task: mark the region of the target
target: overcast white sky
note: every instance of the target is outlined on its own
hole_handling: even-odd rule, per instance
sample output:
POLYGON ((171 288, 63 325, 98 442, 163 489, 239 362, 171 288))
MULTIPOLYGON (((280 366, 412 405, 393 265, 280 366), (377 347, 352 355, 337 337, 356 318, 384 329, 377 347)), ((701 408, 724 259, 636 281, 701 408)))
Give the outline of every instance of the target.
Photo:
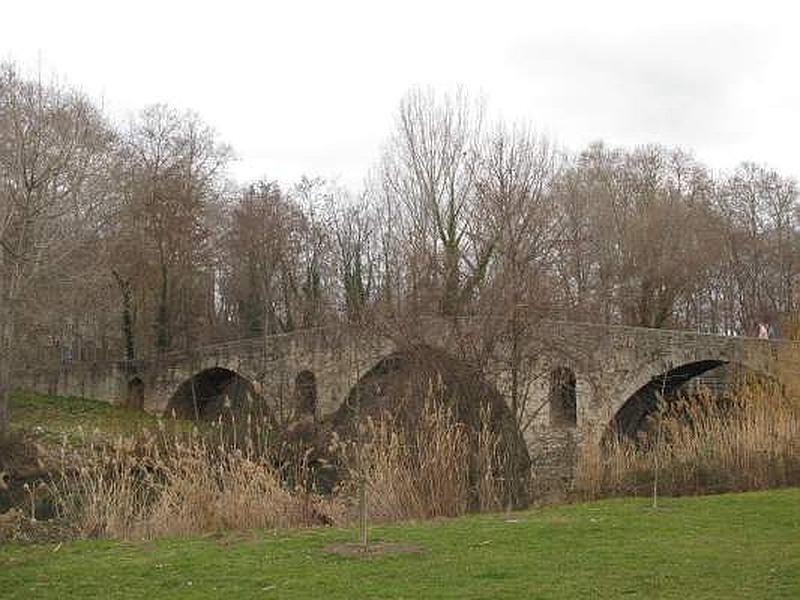
POLYGON ((561 145, 575 150, 595 139, 626 145, 655 142, 688 148, 714 169, 727 169, 744 159, 767 164, 790 176, 800 177, 800 68, 800 11, 795 2, 623 1, 465 2, 400 0, 384 1, 161 1, 1 0, 0 5, 0 59, 13 60, 29 71, 55 75, 103 101, 113 116, 123 118, 147 104, 159 101, 195 110, 235 148, 239 158, 231 170, 240 181, 263 175, 287 183, 305 174, 335 177, 348 186, 358 187, 391 130, 400 98, 412 85, 431 85, 444 91, 458 85, 486 98, 490 111, 509 120, 527 120, 561 145))

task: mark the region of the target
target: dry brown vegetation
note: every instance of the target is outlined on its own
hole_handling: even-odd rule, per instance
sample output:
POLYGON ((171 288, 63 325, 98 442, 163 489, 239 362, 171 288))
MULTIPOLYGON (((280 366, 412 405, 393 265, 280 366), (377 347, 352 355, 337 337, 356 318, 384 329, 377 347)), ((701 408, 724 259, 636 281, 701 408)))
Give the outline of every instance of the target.
POLYGON ((220 444, 215 438, 195 431, 187 434, 162 430, 135 436, 122 436, 106 446, 92 448, 79 458, 65 453, 61 467, 52 477, 49 489, 61 518, 76 525, 82 535, 121 538, 148 538, 169 535, 185 535, 230 529, 295 527, 325 522, 327 513, 336 504, 299 487, 291 489, 283 484, 279 472, 267 453, 256 453, 229 443, 220 444))
POLYGON ((727 400, 718 400, 706 392, 672 403, 663 403, 648 432, 635 440, 614 436, 602 447, 586 446, 579 458, 576 474, 576 491, 582 497, 591 498, 612 495, 651 494, 657 474, 657 492, 666 495, 678 495, 728 491, 741 491, 800 484, 800 406, 786 398, 776 384, 762 383, 746 383, 727 400))
MULTIPOLYGON (((29 527, 41 513, 41 506, 48 505, 57 513, 59 529, 78 536, 141 539, 231 530, 353 524, 359 519, 358 504, 362 481, 365 489, 370 522, 459 516, 471 511, 497 511, 510 507, 511 488, 519 484, 487 405, 482 411, 478 425, 465 424, 431 383, 411 429, 387 412, 366 415, 352 437, 321 436, 306 441, 269 427, 266 420, 220 419, 215 426, 191 430, 160 421, 159 428, 80 444, 65 444, 59 464, 53 469, 46 486, 32 484, 9 529, 41 537, 29 527), (325 494, 319 482, 336 482, 325 494)), ((757 489, 800 484, 800 406, 788 400, 778 386, 761 382, 744 385, 731 397, 720 399, 706 393, 663 404, 637 439, 610 436, 604 446, 586 444, 578 457, 574 490, 577 498, 652 494, 655 478, 660 496, 757 489)))
POLYGON ((119 436, 110 443, 89 446, 83 453, 65 448, 59 467, 55 470, 46 489, 37 492, 50 498, 61 523, 69 523, 79 536, 136 539, 195 534, 234 529, 283 528, 331 524, 347 525, 356 522, 358 483, 366 477, 369 519, 382 521, 462 515, 470 510, 500 510, 505 482, 497 435, 491 429, 489 411, 484 411, 481 430, 474 431, 455 419, 450 408, 429 400, 419 416, 419 426, 412 432, 396 427, 388 416, 376 420, 366 419, 358 439, 343 440, 333 437, 329 452, 344 476, 331 494, 317 493, 317 474, 327 466, 309 446, 275 437, 272 444, 255 445, 245 432, 235 438, 231 433, 188 431, 164 428, 135 435, 119 436))
POLYGON ((361 431, 361 440, 340 445, 351 475, 349 482, 351 487, 363 478, 367 483, 370 517, 376 520, 420 519, 459 516, 470 510, 489 511, 503 509, 503 500, 508 497, 505 488, 509 474, 502 468, 508 464, 500 452, 499 435, 491 428, 489 409, 483 410, 480 428, 475 432, 456 419, 448 407, 429 401, 425 405, 416 427, 412 429, 396 427, 388 416, 378 420, 367 419, 361 431))
MULTIPOLYGON (((528 504, 530 461, 526 445, 514 415, 497 389, 487 383, 478 371, 470 365, 427 347, 420 347, 393 355, 363 377, 331 420, 334 431, 344 438, 365 440, 379 456, 372 457, 379 463, 390 461, 386 466, 387 473, 408 473, 409 480, 429 476, 441 482, 462 471, 467 472, 464 490, 468 497, 452 503, 466 502, 471 510, 493 507, 522 507, 528 504), (357 431, 354 425, 367 422, 367 430, 357 431), (422 473, 423 469, 436 467, 440 473, 422 473)), ((458 514, 458 509, 411 509, 416 502, 407 498, 397 500, 419 518, 431 510, 435 515, 458 514)))

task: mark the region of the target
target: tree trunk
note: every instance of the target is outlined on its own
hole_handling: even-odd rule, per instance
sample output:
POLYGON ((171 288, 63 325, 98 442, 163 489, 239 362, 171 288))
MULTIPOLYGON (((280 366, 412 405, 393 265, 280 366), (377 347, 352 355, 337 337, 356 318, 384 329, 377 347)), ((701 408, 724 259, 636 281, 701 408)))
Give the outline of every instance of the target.
POLYGON ((12 312, 9 306, 0 307, 0 439, 4 438, 8 430, 9 412, 9 398, 12 387, 11 374, 11 356, 13 327, 12 312))
POLYGON ((456 243, 448 240, 444 243, 445 248, 444 265, 444 286, 441 311, 443 315, 450 316, 454 316, 458 314, 459 310, 459 296, 460 288, 459 265, 459 249, 456 243))
POLYGON ((8 427, 9 409, 8 411, 10 390, 10 373, 9 364, 4 349, 0 349, 0 441, 4 438, 7 432, 8 427))
POLYGON ((135 342, 133 328, 132 296, 130 280, 125 280, 114 270, 112 272, 120 288, 122 296, 122 326, 125 343, 126 353, 126 360, 131 361, 135 360, 135 342))
POLYGON ((169 334, 168 330, 169 326, 168 295, 169 289, 168 270, 167 265, 162 262, 161 269, 161 285, 156 324, 156 344, 159 352, 166 351, 169 345, 169 334))

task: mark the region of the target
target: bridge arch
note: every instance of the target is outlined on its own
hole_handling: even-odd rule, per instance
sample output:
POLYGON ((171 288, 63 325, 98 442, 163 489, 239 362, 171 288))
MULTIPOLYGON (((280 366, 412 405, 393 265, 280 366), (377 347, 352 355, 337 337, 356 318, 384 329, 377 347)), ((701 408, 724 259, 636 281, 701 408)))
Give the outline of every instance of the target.
POLYGON ((372 365, 350 389, 344 401, 331 416, 334 427, 341 428, 356 418, 358 411, 373 417, 384 411, 397 416, 404 411, 418 409, 413 404, 438 391, 444 392, 441 398, 453 409, 455 416, 469 424, 478 423, 479 399, 490 405, 496 418, 511 418, 510 409, 500 393, 484 379, 479 370, 463 360, 442 349, 424 343, 403 348, 399 348, 373 361, 372 365))
MULTIPOLYGON (((509 406, 494 385, 490 384, 476 367, 444 350, 429 345, 417 345, 398 349, 377 360, 351 389, 342 405, 329 417, 331 426, 341 437, 349 437, 355 433, 354 425, 363 417, 377 418, 382 414, 388 414, 398 429, 413 432, 427 400, 442 403, 452 411, 453 416, 471 432, 479 432, 483 410, 489 407, 491 420, 489 426, 499 441, 497 455, 503 457, 505 472, 512 482, 508 487, 508 501, 516 505, 524 504, 527 499, 530 459, 527 446, 509 406)), ((471 466, 477 455, 477 445, 471 449, 471 466)), ((477 436, 470 434, 471 444, 477 444, 477 436)))
POLYGON ((774 375, 757 366, 723 356, 698 359, 690 357, 676 363, 653 363, 640 369, 635 376, 626 381, 612 400, 612 415, 603 433, 604 440, 614 435, 632 437, 644 427, 647 418, 656 408, 660 397, 670 398, 680 388, 694 379, 719 367, 726 366, 763 377, 774 379, 774 375))
POLYGON ((168 400, 165 414, 170 416, 174 413, 177 418, 204 420, 216 420, 220 415, 247 411, 258 413, 268 410, 251 381, 236 371, 225 367, 215 366, 200 370, 182 382, 168 400))

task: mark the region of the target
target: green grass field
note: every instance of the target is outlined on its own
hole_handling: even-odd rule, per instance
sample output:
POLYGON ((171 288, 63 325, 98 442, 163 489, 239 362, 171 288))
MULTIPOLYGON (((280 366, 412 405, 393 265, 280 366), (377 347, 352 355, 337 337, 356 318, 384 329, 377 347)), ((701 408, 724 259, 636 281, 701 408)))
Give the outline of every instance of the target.
POLYGON ((486 515, 443 521, 401 524, 371 529, 373 539, 421 546, 421 553, 352 557, 333 555, 322 550, 330 544, 356 541, 354 530, 319 529, 285 532, 230 533, 200 538, 138 542, 84 541, 36 546, 0 545, 0 597, 5 598, 588 598, 800 598, 800 488, 775 491, 663 500, 663 507, 653 510, 646 499, 610 500, 591 504, 551 507, 506 515, 486 515))
POLYGON ((142 428, 151 428, 157 425, 157 417, 138 411, 114 406, 108 403, 84 398, 51 396, 33 393, 17 392, 11 395, 10 406, 10 428, 12 432, 22 432, 46 442, 60 442, 64 435, 73 440, 94 432, 110 435, 125 433, 132 433, 142 428))
MULTIPOLYGON (((800 598, 800 488, 763 492, 662 500, 660 508, 652 510, 647 499, 611 500, 589 504, 551 507, 506 515, 483 515, 451 520, 375 527, 370 531, 372 540, 417 546, 421 552, 348 558, 323 551, 329 545, 356 541, 356 531, 331 529, 270 532, 233 532, 197 538, 131 542, 100 540, 41 545, 0 544, 0 598, 435 598, 800 598)), ((18 394, 12 400, 11 428, 54 443, 65 434, 79 442, 80 432, 125 433, 157 424, 155 417, 89 400, 18 394)))

